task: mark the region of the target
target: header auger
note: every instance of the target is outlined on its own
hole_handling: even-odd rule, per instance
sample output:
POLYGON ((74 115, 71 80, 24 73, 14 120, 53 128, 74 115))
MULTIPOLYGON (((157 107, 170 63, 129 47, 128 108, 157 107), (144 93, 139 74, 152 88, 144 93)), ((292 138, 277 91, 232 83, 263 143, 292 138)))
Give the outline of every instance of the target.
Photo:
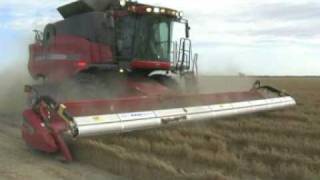
POLYGON ((72 160, 72 155, 64 139, 65 135, 76 138, 125 133, 140 130, 150 129, 186 123, 279 109, 295 105, 295 100, 287 94, 268 86, 261 86, 259 82, 255 83, 252 89, 246 92, 230 92, 215 94, 198 94, 197 86, 198 72, 197 65, 198 55, 192 53, 192 43, 190 39, 190 29, 188 21, 183 18, 183 13, 172 9, 142 4, 136 2, 119 0, 82 0, 57 8, 65 20, 46 25, 44 32, 36 31, 35 43, 30 45, 29 73, 36 79, 40 78, 44 79, 43 83, 25 87, 28 97, 28 106, 23 113, 22 135, 27 144, 34 148, 48 153, 61 152, 67 162, 72 160), (181 38, 180 43, 173 43, 172 36, 173 23, 181 23, 185 25, 185 37, 181 38), (184 83, 179 83, 178 79, 182 79, 184 83))

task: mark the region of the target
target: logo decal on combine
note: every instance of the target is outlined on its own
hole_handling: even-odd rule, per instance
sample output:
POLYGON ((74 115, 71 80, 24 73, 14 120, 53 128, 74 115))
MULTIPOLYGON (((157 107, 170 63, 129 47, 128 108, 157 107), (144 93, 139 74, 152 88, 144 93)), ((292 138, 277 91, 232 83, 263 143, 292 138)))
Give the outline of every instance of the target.
POLYGON ((97 122, 100 122, 104 120, 98 116, 94 117, 93 116, 93 120, 97 122))
POLYGON ((139 119, 154 118, 155 116, 153 112, 136 112, 134 113, 120 114, 119 117, 123 120, 135 120, 139 119))

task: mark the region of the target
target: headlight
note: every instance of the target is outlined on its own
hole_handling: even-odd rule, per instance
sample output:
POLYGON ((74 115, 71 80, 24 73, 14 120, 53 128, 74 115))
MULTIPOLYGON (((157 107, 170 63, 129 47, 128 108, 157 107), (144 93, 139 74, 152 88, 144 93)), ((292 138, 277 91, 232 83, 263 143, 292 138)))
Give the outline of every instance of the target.
POLYGON ((179 12, 179 16, 182 17, 184 16, 184 14, 181 10, 181 12, 179 12))
POLYGON ((149 6, 146 10, 146 12, 151 13, 152 12, 152 8, 150 7, 149 6))
POLYGON ((120 6, 125 7, 126 5, 126 0, 120 0, 120 6))
POLYGON ((160 13, 160 8, 154 8, 154 13, 160 13))

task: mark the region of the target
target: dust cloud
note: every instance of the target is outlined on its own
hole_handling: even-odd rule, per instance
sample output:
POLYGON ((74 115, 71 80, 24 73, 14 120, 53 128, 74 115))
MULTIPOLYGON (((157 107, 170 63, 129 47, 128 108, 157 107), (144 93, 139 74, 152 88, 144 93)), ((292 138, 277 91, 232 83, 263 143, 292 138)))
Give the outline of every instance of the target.
POLYGON ((117 74, 105 72, 96 72, 94 73, 81 73, 73 78, 67 79, 63 81, 58 83, 55 90, 57 95, 58 100, 65 101, 85 100, 90 99, 92 100, 97 99, 109 99, 117 97, 124 96, 128 90, 126 88, 123 77, 117 75, 117 74))
POLYGON ((23 90, 25 85, 32 82, 32 78, 29 76, 26 63, 16 61, 0 72, 0 80, 1 84, 0 95, 0 114, 17 114, 21 113, 25 105, 26 99, 25 95, 23 90))
MULTIPOLYGON (((29 84, 33 84, 35 83, 30 76, 27 69, 27 65, 24 63, 14 63, 4 70, 0 71, 0 80, 2 84, 0 92, 0 114, 17 114, 21 113, 26 103, 26 97, 23 91, 24 85, 29 84)), ((109 79, 107 83, 103 83, 104 80, 91 79, 98 76, 94 76, 85 80, 91 83, 80 83, 77 81, 67 81, 58 86, 55 90, 58 95, 57 99, 60 100, 102 99, 111 98, 115 96, 119 96, 120 92, 124 93, 124 89, 119 87, 125 87, 115 83, 120 81, 113 81, 109 79), (63 94, 58 92, 64 92, 63 94)), ((200 93, 218 93, 227 92, 246 91, 250 89, 255 80, 253 77, 219 76, 201 76, 199 79, 199 83, 200 93)), ((104 79, 108 75, 103 75, 104 79)))
POLYGON ((257 79, 253 77, 239 76, 203 76, 199 77, 199 89, 201 93, 214 93, 233 92, 241 92, 250 90, 256 80, 257 79))

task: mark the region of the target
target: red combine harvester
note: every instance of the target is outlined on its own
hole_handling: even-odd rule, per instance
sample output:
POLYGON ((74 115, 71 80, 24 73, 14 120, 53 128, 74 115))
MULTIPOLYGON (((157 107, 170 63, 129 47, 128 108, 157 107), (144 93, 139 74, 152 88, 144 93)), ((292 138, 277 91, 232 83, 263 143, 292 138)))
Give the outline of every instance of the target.
POLYGON ((124 0, 80 0, 58 8, 64 20, 45 26, 44 32, 36 31, 35 43, 30 46, 29 72, 34 79, 43 78, 43 82, 39 84, 25 87, 28 97, 28 107, 23 113, 22 135, 27 144, 35 149, 50 153, 61 152, 66 161, 72 161, 72 155, 65 141, 66 136, 77 138, 122 133, 168 126, 182 123, 206 120, 285 108, 296 105, 295 100, 287 94, 268 86, 261 86, 259 82, 255 83, 251 90, 244 92, 234 92, 215 94, 199 94, 197 90, 197 55, 192 55, 192 47, 189 32, 190 28, 182 13, 172 9, 152 6, 124 0), (180 39, 180 43, 172 43, 173 23, 182 23, 185 28, 185 37, 180 39))

